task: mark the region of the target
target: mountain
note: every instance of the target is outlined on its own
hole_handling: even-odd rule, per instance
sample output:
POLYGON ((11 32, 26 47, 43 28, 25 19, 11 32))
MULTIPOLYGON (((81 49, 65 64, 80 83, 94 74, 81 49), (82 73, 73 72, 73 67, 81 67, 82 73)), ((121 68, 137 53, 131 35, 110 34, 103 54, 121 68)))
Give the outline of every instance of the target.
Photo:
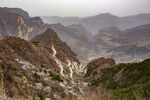
POLYGON ((5 8, 0 8, 0 35, 1 37, 10 36, 15 36, 23 38, 27 40, 29 40, 34 37, 34 36, 39 34, 43 32, 46 28, 41 18, 39 17, 30 17, 28 13, 27 12, 22 10, 23 9, 15 8, 7 8, 3 7, 5 8))
POLYGON ((120 34, 120 39, 117 39, 115 40, 121 43, 125 43, 123 44, 128 43, 135 43, 146 40, 149 40, 150 36, 149 32, 150 34, 150 24, 148 24, 139 26, 129 29, 125 30, 123 34, 121 36, 120 34))
POLYGON ((150 37, 149 32, 150 34, 150 25, 148 24, 139 26, 129 29, 128 29, 124 31, 122 31, 122 33, 116 37, 112 38, 111 41, 116 43, 120 43, 120 46, 116 47, 110 49, 110 52, 113 52, 113 55, 116 55, 111 57, 120 57, 119 61, 120 59, 121 61, 121 59, 126 62, 126 60, 130 61, 134 61, 141 60, 147 58, 149 58, 150 54, 149 41, 150 37))
POLYGON ((150 25, 148 24, 139 26, 129 29, 122 31, 115 27, 107 27, 99 30, 98 32, 99 33, 95 35, 93 39, 92 46, 93 51, 93 55, 91 55, 91 58, 95 58, 101 56, 101 57, 105 57, 114 58, 117 63, 124 62, 124 63, 131 62, 141 61, 147 58, 149 58, 150 54, 149 48, 150 46, 149 40, 150 36, 149 37, 150 29, 150 25))
POLYGON ((2 12, 13 13, 18 14, 22 16, 24 16, 22 17, 26 19, 30 18, 29 14, 25 11, 19 8, 12 8, 4 7, 0 7, 0 11, 2 12))
POLYGON ((52 16, 40 16, 43 20, 44 22, 50 24, 54 24, 61 23, 66 26, 74 24, 78 24, 80 19, 79 17, 66 17, 62 18, 64 17, 52 16))
POLYGON ((58 36, 56 32, 51 29, 47 29, 45 32, 39 35, 38 35, 31 40, 32 42, 36 41, 41 43, 40 44, 44 45, 49 51, 51 47, 53 44, 55 48, 58 52, 56 56, 58 55, 58 58, 65 62, 64 60, 67 59, 69 59, 69 60, 78 62, 80 61, 78 61, 76 56, 77 56, 66 43, 61 41, 61 40, 58 36), (64 58, 65 56, 65 59, 64 58))
POLYGON ((87 30, 84 26, 80 24, 76 24, 67 26, 63 26, 62 24, 45 24, 40 17, 30 17, 29 14, 25 11, 21 9, 17 8, 9 8, 3 7, 5 8, 0 8, 0 37, 10 36, 14 36, 22 38, 28 40, 30 40, 36 36, 44 32, 47 28, 51 28, 55 30, 58 34, 61 39, 72 48, 72 50, 76 52, 77 55, 78 53, 78 58, 79 58, 83 60, 89 57, 83 57, 89 52, 89 48, 91 48, 87 45, 91 43, 90 42, 89 38, 91 35, 91 33, 87 31, 87 30), (83 48, 80 48, 81 47, 83 48))
POLYGON ((107 27, 117 27, 121 30, 124 30, 138 26, 146 24, 149 24, 150 22, 150 14, 141 14, 129 16, 121 17, 116 16, 109 13, 104 13, 100 14, 93 16, 81 18, 76 18, 72 17, 67 18, 69 17, 64 18, 55 16, 57 17, 52 16, 54 17, 41 17, 44 21, 45 22, 50 24, 59 23, 63 24, 63 25, 80 24, 84 25, 86 29, 89 29, 87 30, 93 33, 91 34, 95 34, 101 29, 107 27))
POLYGON ((87 61, 88 57, 88 53, 92 51, 90 49, 91 47, 91 42, 88 38, 87 34, 89 34, 91 33, 87 31, 84 27, 84 26, 80 24, 76 24, 68 26, 63 26, 63 25, 59 23, 57 24, 51 24, 46 27, 49 27, 56 31, 61 39, 69 45, 72 49, 78 56, 79 59, 83 62, 87 61))
MULTIPOLYGON (((77 59, 78 57, 82 63, 86 63, 90 60, 97 57, 110 57, 115 58, 116 62, 125 61, 132 61, 131 58, 135 61, 140 58, 148 58, 149 56, 150 41, 149 40, 149 24, 142 25, 138 26, 136 26, 140 24, 149 23, 148 18, 149 20, 149 14, 141 14, 133 16, 119 17, 113 15, 108 13, 101 14, 94 16, 83 18, 72 18, 76 21, 71 23, 71 25, 65 26, 64 25, 59 23, 55 24, 45 24, 40 17, 30 17, 28 13, 25 11, 21 9, 17 8, 9 8, 3 7, 5 8, 0 8, 0 37, 11 36, 15 36, 20 37, 27 40, 30 40, 36 36, 44 32, 47 28, 51 28, 58 33, 58 35, 62 41, 66 42, 70 47, 77 55, 77 59), (135 26, 136 27, 124 30, 124 31, 119 29, 123 26, 121 25, 125 26, 132 25, 128 27, 135 26), (88 31, 94 29, 92 28, 96 28, 96 35, 91 35, 94 33, 92 32, 88 31), (81 22, 83 22, 81 24, 77 22, 81 22), (135 59, 132 58, 137 58, 135 59)), ((70 20, 71 22, 71 16, 70 18, 66 17, 65 19, 69 21, 70 20)), ((59 19, 61 18, 60 16, 59 19)))
POLYGON ((18 8, 0 8, 0 33, 2 38, 0 38, 0 100, 14 99, 25 100, 101 100, 133 100, 140 99, 149 100, 150 96, 150 67, 150 59, 142 60, 150 57, 150 50, 149 39, 150 25, 147 24, 121 31, 120 28, 123 24, 123 28, 145 23, 149 17, 145 18, 145 14, 135 16, 125 17, 123 21, 121 17, 114 16, 110 14, 98 14, 100 15, 84 18, 72 18, 66 18, 64 22, 72 24, 65 26, 59 23, 55 24, 44 24, 40 17, 30 17, 28 13, 18 8), (87 30, 98 31, 98 33, 93 37, 90 35, 93 34, 87 30), (80 59, 83 62, 93 59, 85 65, 81 65, 80 59), (142 21, 136 21, 142 18, 146 19, 142 21), (82 25, 78 20, 82 21, 82 25), (126 63, 128 62, 135 62, 133 63, 126 63), (119 29, 115 26, 118 25, 119 29))
POLYGON ((36 37, 35 37, 34 41, 30 42, 20 38, 16 37, 8 36, 0 40, 0 81, 1 79, 0 86, 0 99, 4 100, 7 99, 11 99, 44 100, 88 100, 86 99, 93 100, 100 100, 98 99, 107 100, 120 100, 120 98, 123 100, 129 99, 131 100, 135 100, 137 96, 139 98, 150 99, 149 90, 149 84, 150 86, 149 78, 150 70, 149 72, 150 59, 147 59, 141 62, 124 64, 122 63, 116 65, 114 60, 110 58, 99 58, 95 59, 90 62, 84 67, 78 64, 78 60, 71 58, 76 58, 72 51, 67 49, 70 48, 62 42, 57 35, 52 29, 49 29, 42 34, 36 37), (60 59, 60 56, 64 56, 63 59, 60 59), (40 41, 36 41, 41 37, 40 41), (64 52, 61 50, 65 50, 64 52))
POLYGON ((23 39, 16 37, 8 36, 0 40, 0 75, 1 83, 0 81, 1 86, 0 90, 2 94, 0 94, 0 99, 3 99, 2 100, 6 98, 12 99, 13 98, 17 99, 42 100, 46 99, 47 100, 51 99, 54 100, 62 100, 66 98, 70 99, 74 98, 75 99, 80 99, 86 86, 86 84, 85 83, 80 81, 84 73, 84 69, 76 57, 75 52, 71 51, 70 47, 60 40, 56 33, 51 29, 47 29, 44 33, 40 35, 35 37, 32 41, 33 42, 29 42, 23 39))
POLYGON ((119 37, 122 33, 123 32, 116 27, 106 27, 108 28, 104 28, 98 31, 98 34, 94 36, 94 44, 98 46, 101 46, 103 48, 110 48, 119 46, 120 44, 116 42, 110 41, 114 38, 119 38, 119 37))

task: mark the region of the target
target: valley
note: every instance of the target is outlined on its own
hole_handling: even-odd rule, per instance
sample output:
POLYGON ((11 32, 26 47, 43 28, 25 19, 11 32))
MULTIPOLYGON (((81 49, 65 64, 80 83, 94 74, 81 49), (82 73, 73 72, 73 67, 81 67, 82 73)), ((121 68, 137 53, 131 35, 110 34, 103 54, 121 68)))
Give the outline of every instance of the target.
POLYGON ((123 17, 119 17, 108 13, 104 13, 93 16, 83 18, 77 17, 64 17, 52 16, 32 17, 25 11, 19 8, 0 7, 0 100, 149 100, 150 96, 150 59, 150 14, 141 14, 123 17))

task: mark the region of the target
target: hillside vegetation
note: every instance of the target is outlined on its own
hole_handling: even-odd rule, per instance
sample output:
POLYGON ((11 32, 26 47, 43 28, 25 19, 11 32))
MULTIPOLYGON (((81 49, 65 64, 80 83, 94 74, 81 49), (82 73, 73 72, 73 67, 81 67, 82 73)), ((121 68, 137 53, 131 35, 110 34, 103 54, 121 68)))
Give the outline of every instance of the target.
MULTIPOLYGON (((147 59, 141 62, 133 63, 131 63, 126 64, 122 63, 114 66, 115 67, 108 68, 104 68, 102 69, 99 77, 94 78, 94 75, 96 74, 92 74, 94 79, 89 82, 89 85, 90 87, 93 86, 95 87, 102 86, 102 88, 107 90, 110 92, 112 100, 149 100, 150 96, 150 59, 147 59)), ((88 75, 86 74, 88 77, 90 71, 90 73, 95 72, 91 70, 86 72, 88 72, 88 75)), ((90 69, 92 68, 87 68, 90 69)), ((90 65, 89 67, 91 67, 90 65)))

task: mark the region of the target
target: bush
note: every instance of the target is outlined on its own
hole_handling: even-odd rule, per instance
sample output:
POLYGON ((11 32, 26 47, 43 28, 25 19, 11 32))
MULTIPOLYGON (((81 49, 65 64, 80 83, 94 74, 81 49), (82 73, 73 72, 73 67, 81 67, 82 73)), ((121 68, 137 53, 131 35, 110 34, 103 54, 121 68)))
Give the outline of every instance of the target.
POLYGON ((34 77, 39 79, 40 78, 40 74, 39 76, 36 72, 33 74, 34 77))
POLYGON ((56 75, 51 72, 49 72, 50 76, 50 78, 51 76, 53 80, 57 80, 59 82, 64 82, 60 77, 59 75, 56 75))
POLYGON ((93 69, 89 66, 84 77, 89 77, 91 74, 93 69))
POLYGON ((34 41, 32 42, 35 46, 39 47, 37 46, 41 43, 38 41, 34 41))
POLYGON ((44 98, 42 94, 37 95, 39 96, 40 100, 44 100, 44 98))

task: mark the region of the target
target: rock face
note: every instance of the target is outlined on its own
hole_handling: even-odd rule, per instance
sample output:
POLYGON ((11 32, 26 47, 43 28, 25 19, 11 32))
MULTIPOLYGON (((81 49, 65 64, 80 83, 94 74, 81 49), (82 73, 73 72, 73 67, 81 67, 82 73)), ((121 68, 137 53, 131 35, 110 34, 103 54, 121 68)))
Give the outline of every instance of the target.
POLYGON ((27 40, 29 40, 36 35, 37 35, 43 32, 46 28, 43 22, 40 17, 35 17, 31 18, 28 14, 28 13, 18 8, 0 8, 0 33, 1 37, 10 36, 15 36, 23 38, 27 40))

